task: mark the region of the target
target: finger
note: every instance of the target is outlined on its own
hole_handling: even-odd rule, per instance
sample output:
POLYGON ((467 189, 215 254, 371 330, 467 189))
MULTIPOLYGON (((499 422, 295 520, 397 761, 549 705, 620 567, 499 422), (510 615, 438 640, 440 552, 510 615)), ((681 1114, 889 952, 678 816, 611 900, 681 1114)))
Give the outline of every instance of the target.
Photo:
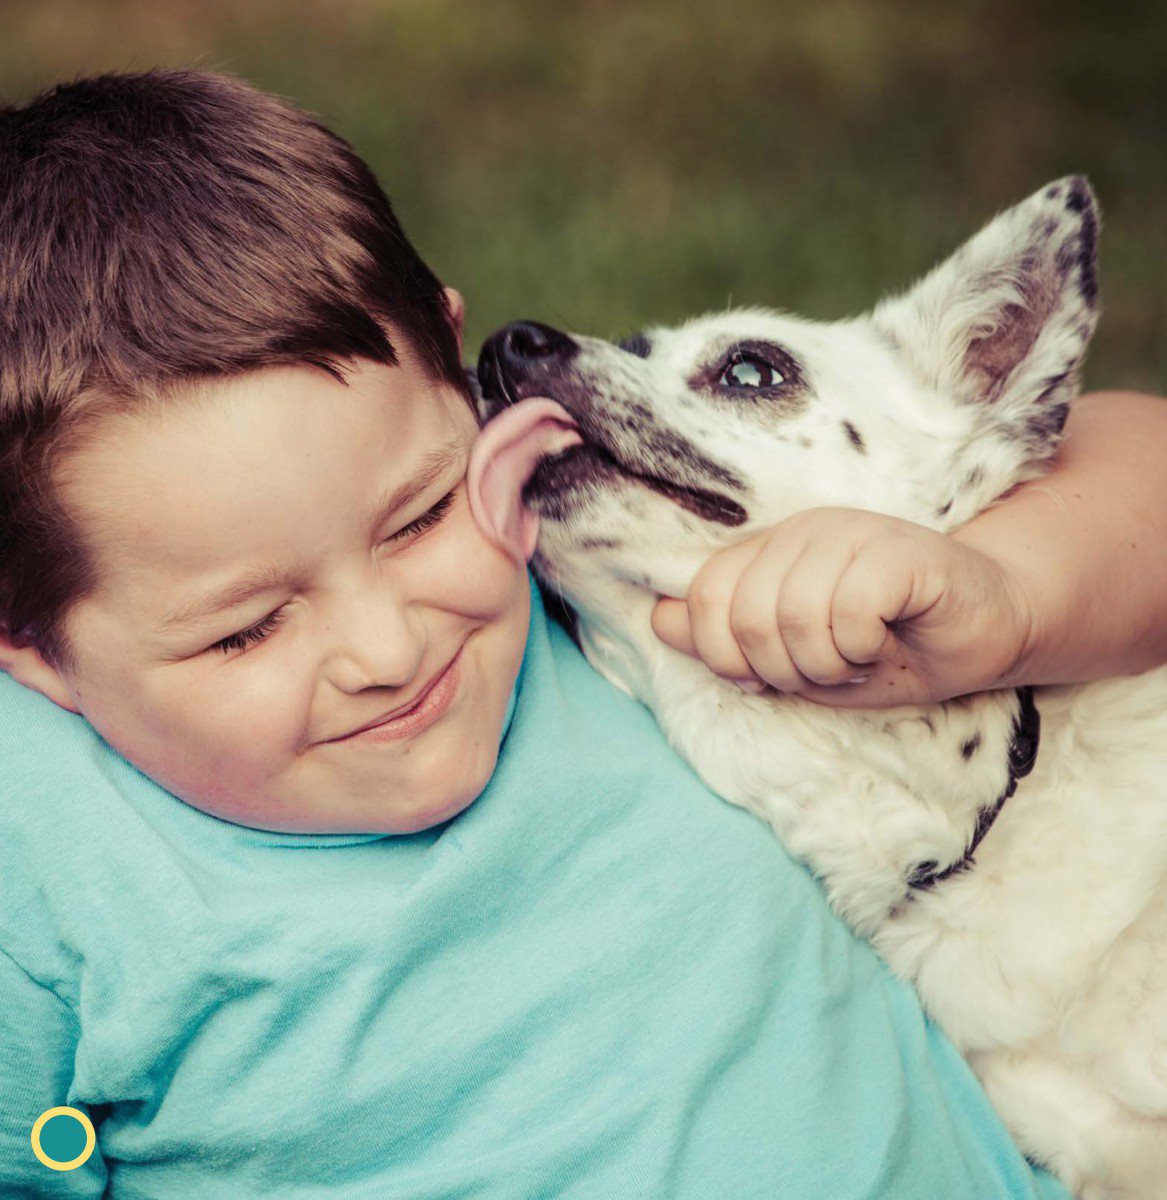
POLYGON ((721 550, 705 563, 695 576, 686 598, 693 641, 697 654, 714 673, 727 678, 752 678, 754 674, 731 629, 730 616, 733 597, 742 573, 759 553, 764 543, 762 538, 754 537, 721 550))
POLYGON ((696 656, 697 652, 693 637, 689 615, 689 608, 686 601, 663 596, 655 605, 651 615, 651 624, 653 631, 658 638, 674 649, 691 656, 696 656))
POLYGON ((796 667, 782 639, 777 614, 778 595, 787 573, 805 549, 806 543, 802 537, 777 537, 770 535, 743 571, 735 589, 730 610, 730 631, 753 673, 776 689, 794 693, 809 682, 796 667))
POLYGON ((783 644, 798 672, 812 683, 827 686, 843 684, 864 672, 841 655, 833 639, 830 623, 832 599, 837 581, 846 569, 854 553, 854 543, 831 538, 808 544, 786 573, 777 595, 777 622, 783 644))
POLYGON ((889 624, 901 609, 905 593, 911 593, 911 580, 905 580, 902 563, 890 563, 874 554, 864 554, 861 549, 839 578, 831 603, 830 622, 834 645, 842 658, 858 664, 873 665, 893 656, 899 646, 889 624))
POLYGON ((891 625, 919 608, 920 570, 916 556, 907 542, 892 540, 861 546, 841 577, 832 601, 831 620, 834 642, 841 655, 855 663, 872 663, 889 660, 900 648, 891 625))

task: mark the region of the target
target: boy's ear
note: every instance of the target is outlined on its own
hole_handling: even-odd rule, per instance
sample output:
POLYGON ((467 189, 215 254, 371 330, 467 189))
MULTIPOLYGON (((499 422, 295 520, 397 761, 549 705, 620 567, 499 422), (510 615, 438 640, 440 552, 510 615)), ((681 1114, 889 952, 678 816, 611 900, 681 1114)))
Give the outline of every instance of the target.
POLYGON ((445 287, 446 301, 450 320, 456 336, 459 355, 461 358, 463 351, 464 300, 460 292, 451 287, 445 287))
POLYGON ((32 645, 15 645, 4 629, 0 626, 0 668, 17 682, 43 695, 63 709, 80 715, 80 710, 74 698, 72 689, 63 675, 54 667, 32 645))
POLYGON ((1098 206, 1084 177, 1069 177, 1053 182, 998 217, 905 294, 882 303, 872 312, 871 322, 896 346, 920 381, 954 401, 982 405, 986 420, 1028 442, 1039 455, 1053 452, 1077 387, 1079 368, 1096 323, 1098 206))

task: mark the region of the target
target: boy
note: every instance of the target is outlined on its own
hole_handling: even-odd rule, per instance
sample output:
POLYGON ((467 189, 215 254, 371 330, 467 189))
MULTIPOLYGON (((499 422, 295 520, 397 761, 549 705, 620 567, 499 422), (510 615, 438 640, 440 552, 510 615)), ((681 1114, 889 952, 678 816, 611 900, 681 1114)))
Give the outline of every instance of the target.
POLYGON ((1062 1196, 1018 1156, 965 1067, 900 985, 830 917, 816 888, 752 817, 717 800, 668 752, 647 713, 600 680, 546 617, 524 571, 481 538, 468 515, 462 472, 476 423, 459 362, 460 308, 409 247, 373 177, 346 145, 298 111, 225 76, 155 71, 70 84, 0 118, 0 266, 6 327, 0 374, 0 685, 0 1182, 9 1196, 320 1197, 1062 1196), (74 1170, 53 1171, 29 1150, 32 1123, 61 1103, 89 1111, 98 1150, 74 1170))

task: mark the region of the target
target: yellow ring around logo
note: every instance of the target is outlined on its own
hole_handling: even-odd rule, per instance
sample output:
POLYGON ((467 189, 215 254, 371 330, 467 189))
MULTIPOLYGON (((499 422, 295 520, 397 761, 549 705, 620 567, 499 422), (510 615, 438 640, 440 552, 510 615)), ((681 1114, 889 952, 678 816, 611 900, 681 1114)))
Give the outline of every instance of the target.
POLYGON ((86 1162, 92 1154, 96 1143, 95 1133, 92 1123, 86 1114, 75 1108, 67 1106, 59 1106, 47 1110, 38 1117, 31 1130, 30 1138, 33 1151, 40 1162, 51 1169, 59 1171, 68 1171, 78 1168, 86 1162), (72 1117, 81 1123, 86 1132, 86 1142, 83 1150, 77 1157, 68 1161, 55 1160, 46 1154, 42 1148, 40 1141, 41 1130, 48 1121, 59 1114, 72 1117))

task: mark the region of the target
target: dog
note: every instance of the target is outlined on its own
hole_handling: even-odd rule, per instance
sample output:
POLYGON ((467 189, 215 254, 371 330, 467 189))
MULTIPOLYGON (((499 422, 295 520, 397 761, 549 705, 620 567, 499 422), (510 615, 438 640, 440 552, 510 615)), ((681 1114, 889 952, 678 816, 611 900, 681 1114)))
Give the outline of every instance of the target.
POLYGON ((833 709, 769 690, 752 695, 658 640, 649 619, 659 596, 684 597, 698 569, 714 551, 813 506, 870 509, 946 532, 976 515, 1017 484, 1041 476, 1057 448, 1096 321, 1098 207, 1086 179, 1071 177, 1051 183, 995 219, 917 284, 856 319, 822 324, 759 308, 729 311, 611 343, 520 321, 489 338, 477 366, 485 426, 467 476, 479 521, 513 551, 530 555, 537 577, 571 606, 579 644, 596 669, 652 711, 671 743, 716 793, 760 815, 820 879, 833 906, 917 990, 927 1010, 966 1057, 1021 1148, 1084 1199, 1167 1197, 1167 668, 1084 686, 1004 689, 933 705, 866 711, 833 709), (523 508, 506 515, 506 495, 522 495, 523 508))

